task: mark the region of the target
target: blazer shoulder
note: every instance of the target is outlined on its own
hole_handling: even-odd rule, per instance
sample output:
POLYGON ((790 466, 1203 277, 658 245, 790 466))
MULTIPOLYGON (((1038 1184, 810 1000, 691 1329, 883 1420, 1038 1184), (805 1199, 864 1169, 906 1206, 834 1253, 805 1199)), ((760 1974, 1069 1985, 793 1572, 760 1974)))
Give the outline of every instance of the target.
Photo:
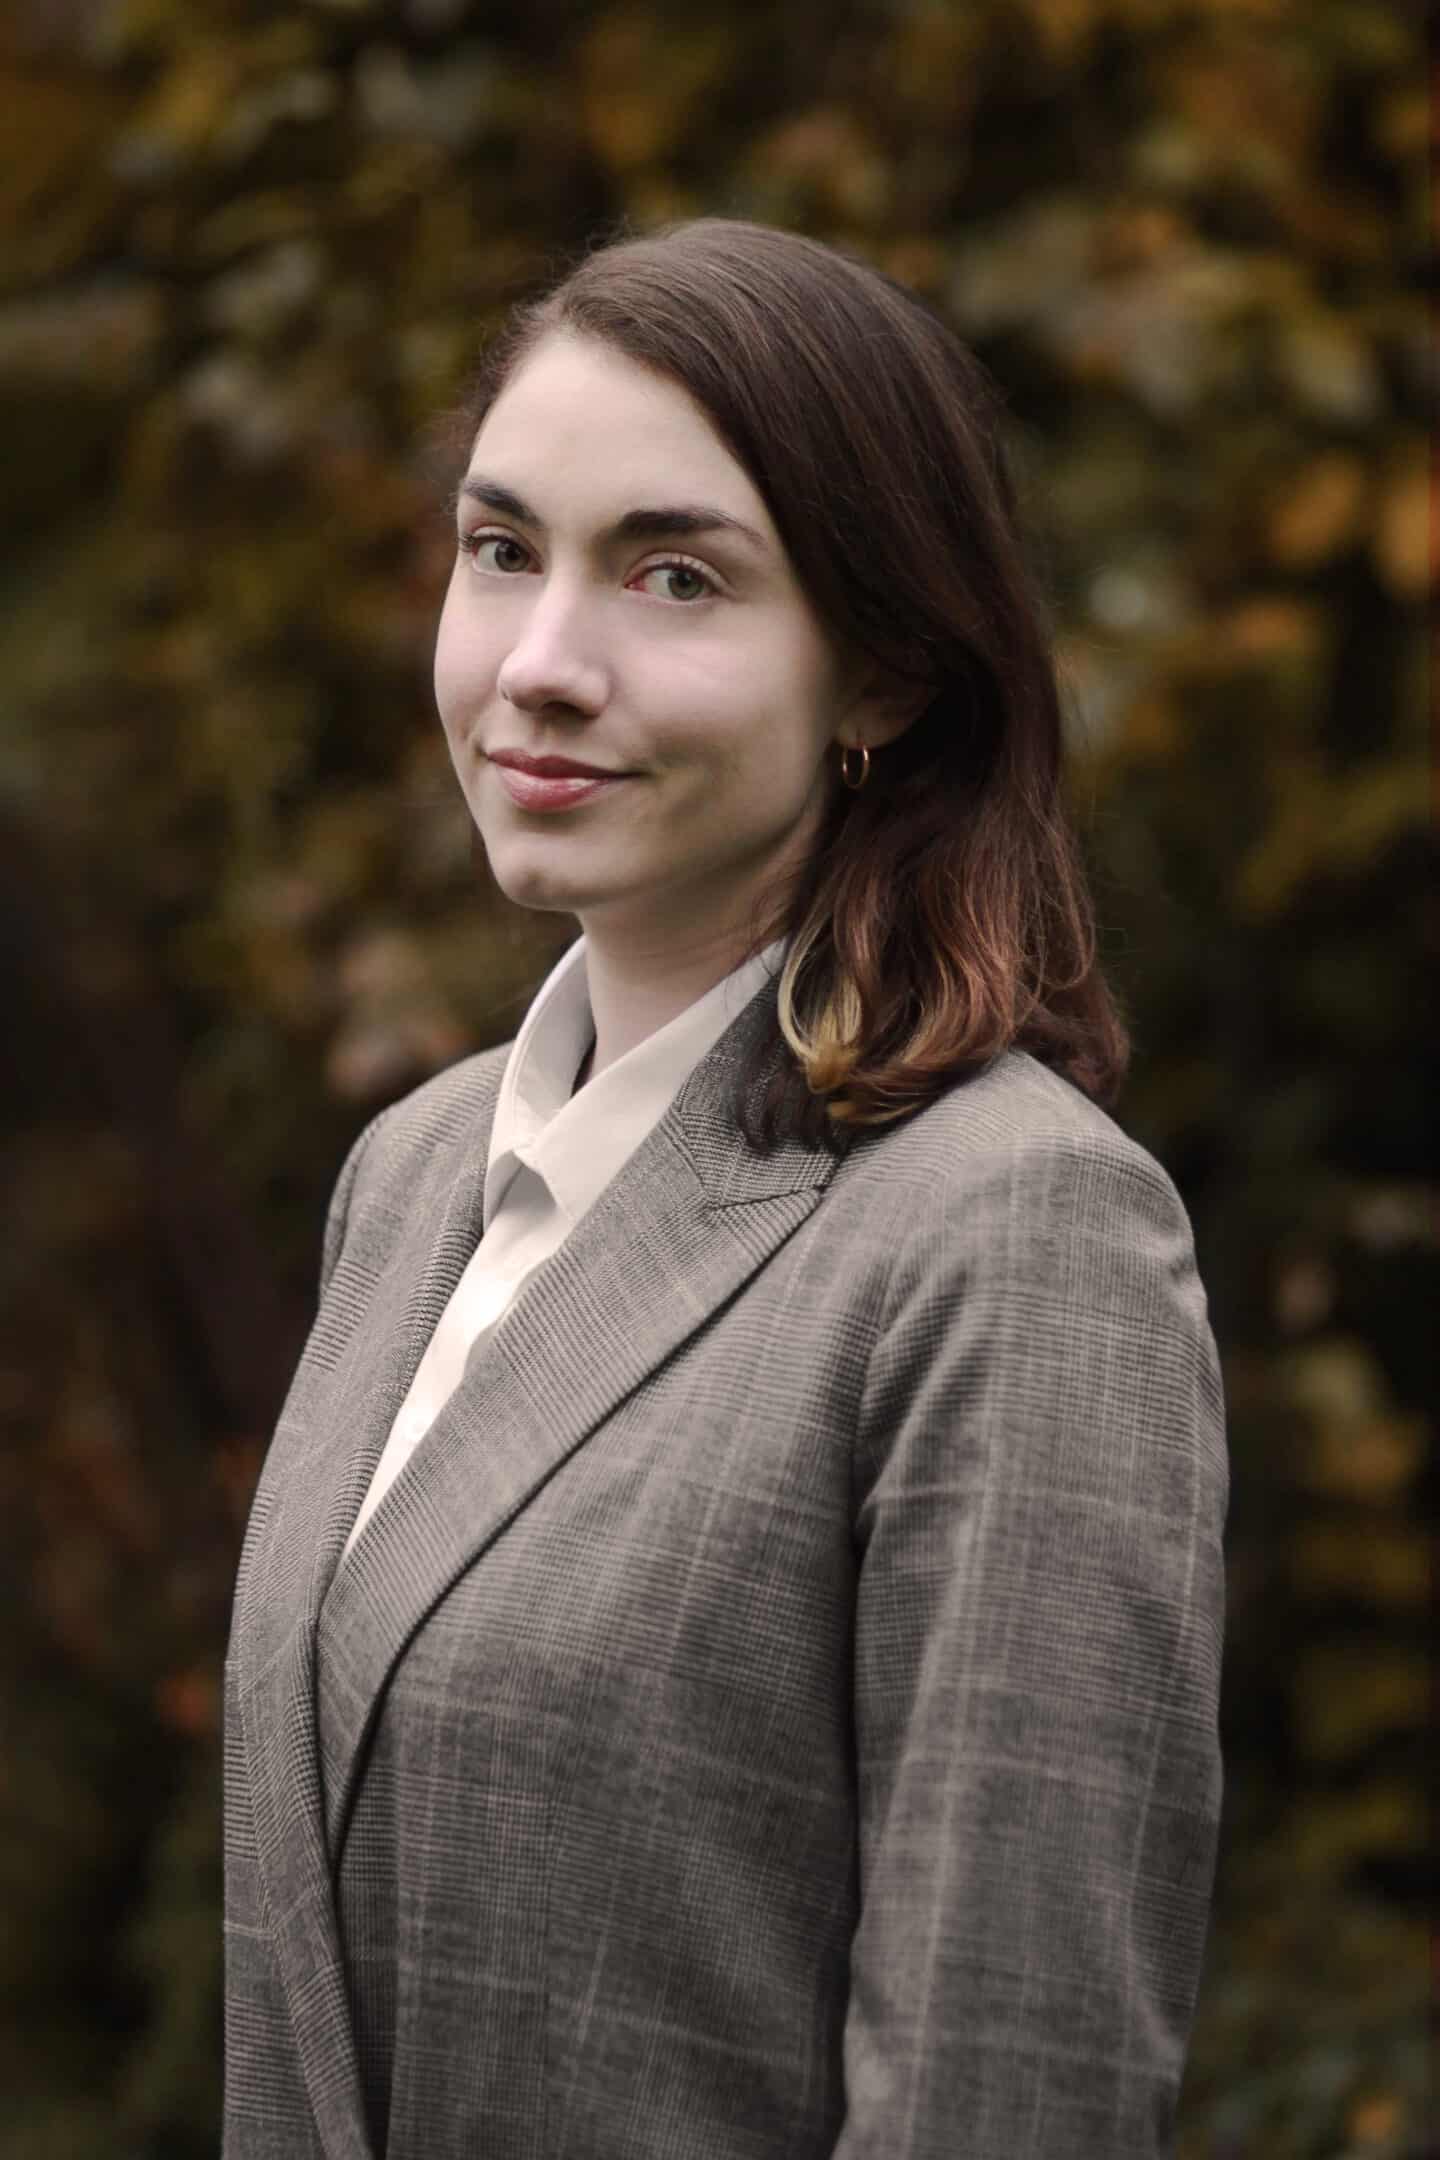
POLYGON ((853 1236, 871 1251, 884 1254, 889 1300, 903 1299, 916 1284, 1005 1278, 1035 1287, 1059 1270, 1074 1282, 1143 1294, 1139 1277, 1189 1284, 1196 1272, 1195 1234, 1184 1202, 1167 1170, 1101 1107, 1027 1053, 1010 1051, 969 1080, 958 1083, 905 1123, 884 1129, 859 1147, 842 1184, 853 1236))
POLYGON ((428 1077, 381 1111, 361 1137, 370 1139, 373 1170, 403 1162, 413 1164, 416 1155, 428 1156, 434 1148, 459 1135, 497 1092, 512 1045, 508 1042, 463 1058, 428 1077))
POLYGON ((333 1186, 327 1212, 320 1275, 322 1296, 338 1261, 359 1188, 370 1194, 407 1186, 437 1148, 464 1135, 487 1106, 493 1107, 512 1043, 507 1042, 482 1052, 474 1053, 437 1072, 373 1116, 352 1143, 333 1186))
POLYGON ((1094 1342, 1109 1342, 1116 1373, 1123 1368, 1113 1331, 1120 1325, 1142 1328, 1152 1349, 1163 1337, 1174 1371, 1194 1375, 1205 1409, 1205 1446, 1222 1453, 1219 1367, 1189 1214, 1167 1169, 1103 1109, 1028 1054, 1010 1051, 945 1093, 874 1149, 866 1179, 850 1188, 858 1237, 884 1260, 879 1335, 895 1335, 887 1358, 929 1358, 942 1341, 948 1354, 968 1355, 966 1329, 992 1329, 993 1340, 1015 1350, 1011 1371, 1058 1369, 1094 1342))
POLYGON ((913 1118, 880 1132, 872 1144, 872 1173, 893 1178, 898 1170, 942 1188, 968 1185, 978 1178, 1048 1173, 1046 1168, 1065 1161, 1130 1174, 1142 1183, 1154 1183, 1174 1196, 1175 1188, 1163 1166, 1106 1111, 1069 1082, 1025 1051, 1010 1050, 997 1057, 982 1072, 949 1088, 913 1118))

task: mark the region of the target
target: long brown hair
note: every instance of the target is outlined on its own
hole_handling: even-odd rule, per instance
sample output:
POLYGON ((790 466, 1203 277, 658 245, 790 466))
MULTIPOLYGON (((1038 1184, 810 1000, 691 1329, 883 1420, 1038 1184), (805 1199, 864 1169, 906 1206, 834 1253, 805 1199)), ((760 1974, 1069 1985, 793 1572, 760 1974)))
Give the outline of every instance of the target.
POLYGON ((772 1045, 741 1082, 736 1106, 747 1140, 764 1148, 784 1129, 842 1146, 848 1133, 905 1117, 1012 1045, 1030 1052, 1100 1103, 1113 1102, 1128 1060, 1127 1032, 1097 961, 1092 903, 1063 798, 1063 723, 1045 611, 1017 532, 1016 498, 1001 439, 999 395, 973 354, 916 296, 879 271, 804 236, 741 221, 705 217, 595 248, 541 295, 518 306, 488 350, 461 420, 468 445, 508 377, 541 339, 560 330, 594 339, 677 382, 692 396, 763 496, 810 604, 837 646, 930 693, 919 718, 875 757, 864 789, 835 787, 822 831, 801 873, 765 896, 753 922, 752 952, 777 936, 789 940, 777 1011, 792 1057, 775 1064, 772 1045))

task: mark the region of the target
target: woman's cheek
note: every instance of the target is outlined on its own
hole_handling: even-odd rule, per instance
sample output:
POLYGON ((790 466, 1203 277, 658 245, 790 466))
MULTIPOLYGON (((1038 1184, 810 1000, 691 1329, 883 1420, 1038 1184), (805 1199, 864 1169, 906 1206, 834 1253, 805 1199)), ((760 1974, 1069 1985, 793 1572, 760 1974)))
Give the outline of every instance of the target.
POLYGON ((463 616, 452 592, 444 607, 437 635, 433 675, 437 707, 448 734, 458 732, 464 715, 477 709, 494 677, 493 657, 479 646, 473 634, 467 636, 463 616))

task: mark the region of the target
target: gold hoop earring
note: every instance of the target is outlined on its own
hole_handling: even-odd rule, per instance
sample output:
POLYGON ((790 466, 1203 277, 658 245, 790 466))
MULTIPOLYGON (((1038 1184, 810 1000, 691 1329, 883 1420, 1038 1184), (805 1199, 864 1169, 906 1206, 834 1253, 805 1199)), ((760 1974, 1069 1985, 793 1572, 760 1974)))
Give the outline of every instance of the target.
POLYGON ((867 746, 862 742, 857 746, 842 744, 840 751, 840 775, 845 786, 853 791, 857 791, 865 785, 870 773, 870 754, 867 746), (858 777, 851 778, 850 761, 851 750, 858 747, 861 761, 858 777))

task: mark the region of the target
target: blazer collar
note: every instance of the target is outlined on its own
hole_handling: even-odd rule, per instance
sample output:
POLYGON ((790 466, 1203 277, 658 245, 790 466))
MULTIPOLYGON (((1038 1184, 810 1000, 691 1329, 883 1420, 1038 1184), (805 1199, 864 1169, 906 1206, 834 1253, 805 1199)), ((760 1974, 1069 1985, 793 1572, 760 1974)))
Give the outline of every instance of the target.
POLYGON ((535 996, 506 1063, 489 1140, 484 1219, 487 1231, 517 1166, 523 1161, 540 1175, 569 1226, 579 1221, 668 1107, 686 1078, 769 978, 780 974, 786 948, 782 939, 749 958, 573 1094, 574 1075, 595 1034, 588 984, 588 946, 583 935, 565 952, 535 996))
POLYGON ((558 1250, 531 1277, 484 1345, 342 1565, 338 1556, 423 1349, 481 1233, 485 1165, 502 1066, 493 1056, 459 1069, 438 1144, 419 1172, 404 1231, 372 1287, 339 1364, 312 1389, 303 1388, 304 1362, 267 1466, 245 1563, 240 1708, 259 1850, 307 2080, 328 2160, 368 2160, 352 2046, 336 2048, 349 2029, 330 1873, 344 1836, 364 1742, 397 1657, 446 1588, 513 1520, 539 1486, 620 1402, 730 1298, 815 1208, 837 1164, 828 1148, 788 1139, 763 1156, 746 1147, 734 1120, 733 1095, 741 1065, 767 1039, 772 1070, 782 1057, 773 981, 761 988, 683 1083, 670 1107, 558 1250))

